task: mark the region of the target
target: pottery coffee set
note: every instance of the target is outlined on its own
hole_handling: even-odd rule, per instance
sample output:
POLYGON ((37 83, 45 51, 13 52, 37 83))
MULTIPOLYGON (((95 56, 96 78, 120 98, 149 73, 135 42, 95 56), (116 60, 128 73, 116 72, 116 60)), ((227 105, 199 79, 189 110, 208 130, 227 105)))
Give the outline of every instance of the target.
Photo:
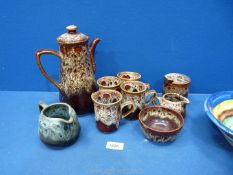
POLYGON ((36 52, 36 58, 38 66, 44 76, 57 87, 60 93, 60 99, 61 103, 56 103, 48 105, 42 102, 39 103, 40 114, 39 121, 39 134, 42 141, 47 144, 59 146, 73 143, 78 137, 80 130, 80 126, 76 114, 83 114, 92 111, 94 106, 96 125, 99 130, 103 132, 112 132, 118 129, 120 125, 120 121, 124 118, 131 120, 138 119, 145 137, 156 142, 167 142, 175 139, 177 134, 182 128, 184 123, 185 109, 185 105, 189 103, 187 96, 191 79, 185 75, 176 73, 172 73, 165 75, 164 80, 163 97, 158 97, 156 91, 150 89, 150 85, 140 81, 141 75, 135 72, 121 72, 114 76, 106 76, 97 80, 98 90, 94 76, 96 69, 94 55, 96 44, 101 40, 98 38, 94 39, 88 47, 88 36, 78 32, 76 26, 72 25, 67 27, 68 33, 63 34, 56 39, 60 46, 60 52, 48 49, 40 50, 36 52), (61 60, 60 83, 55 82, 45 71, 41 63, 40 58, 44 54, 52 54, 56 56, 61 60))

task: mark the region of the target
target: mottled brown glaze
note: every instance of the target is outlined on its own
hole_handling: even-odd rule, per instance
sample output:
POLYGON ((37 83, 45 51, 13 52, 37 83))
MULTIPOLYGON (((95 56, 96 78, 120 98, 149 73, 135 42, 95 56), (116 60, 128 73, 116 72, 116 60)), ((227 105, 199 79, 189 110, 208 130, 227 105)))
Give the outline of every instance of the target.
POLYGON ((100 90, 101 89, 109 89, 116 90, 120 92, 120 86, 122 82, 122 80, 114 76, 105 76, 103 77, 102 77, 97 80, 97 84, 100 90))
MULTIPOLYGON (((91 99, 91 94, 85 91, 76 94, 72 94, 69 96, 65 93, 62 91, 60 91, 60 101, 63 102, 70 104, 70 105, 75 109, 76 113, 80 114, 84 114, 88 112, 93 112, 93 103, 91 99)), ((97 90, 96 85, 93 84, 92 92, 95 92, 97 90)))
POLYGON ((142 130, 145 137, 155 142, 166 142, 170 141, 175 140, 176 136, 181 129, 182 129, 184 122, 183 118, 180 113, 177 112, 171 109, 164 107, 155 105, 153 106, 142 109, 140 113, 139 114, 139 119, 142 130))
POLYGON ((109 126, 106 125, 100 121, 96 121, 96 126, 101 132, 110 133, 108 132, 113 132, 117 130, 117 126, 114 124, 112 124, 109 126))
POLYGON ((126 71, 124 72, 119 72, 117 75, 117 77, 121 79, 123 81, 139 81, 141 79, 141 75, 139 73, 135 72, 126 71))
POLYGON ((178 112, 184 117, 185 117, 185 112, 186 104, 188 104, 191 102, 188 99, 183 96, 176 93, 167 93, 165 94, 161 97, 157 97, 158 100, 160 105, 165 106, 163 107, 167 107, 174 110, 178 112))
POLYGON ((122 118, 126 117, 135 110, 135 107, 132 101, 131 103, 130 101, 122 103, 122 97, 121 93, 115 90, 106 89, 102 89, 102 90, 97 91, 91 95, 91 97, 94 103, 94 109, 95 113, 96 125, 99 130, 103 132, 112 132, 116 130, 119 127, 120 121, 122 118), (127 107, 131 108, 130 109, 130 110, 124 113, 123 109, 127 107))
POLYGON ((60 52, 55 51, 47 49, 41 50, 36 52, 36 57, 38 66, 44 76, 58 88, 60 92, 60 100, 69 104, 75 109, 76 113, 81 114, 88 112, 93 110, 93 104, 91 98, 91 94, 96 91, 96 82, 94 76, 96 67, 95 66, 94 53, 96 45, 100 40, 99 38, 94 39, 89 48, 88 45, 88 37, 85 35, 76 31, 77 27, 73 25, 67 27, 68 33, 63 34, 57 38, 57 41, 60 45, 60 52), (46 72, 40 62, 40 56, 43 54, 51 54, 55 55, 60 58, 61 62, 60 71, 60 83, 56 83, 46 72))
MULTIPOLYGON (((138 115, 140 111, 141 110, 137 108, 135 111, 128 115, 126 119, 131 120, 137 120, 138 119, 138 115)), ((125 108, 123 111, 124 112, 126 112, 130 109, 125 108)))
POLYGON ((123 100, 124 102, 129 101, 133 101, 136 107, 135 111, 128 116, 127 119, 133 120, 138 119, 138 115, 141 109, 142 109, 149 104, 153 102, 156 98, 157 94, 155 90, 150 90, 148 89, 149 85, 139 81, 126 81, 122 83, 120 87, 121 88, 121 92, 123 96, 123 100), (147 95, 148 96, 150 96, 150 98, 148 102, 146 102, 147 95))

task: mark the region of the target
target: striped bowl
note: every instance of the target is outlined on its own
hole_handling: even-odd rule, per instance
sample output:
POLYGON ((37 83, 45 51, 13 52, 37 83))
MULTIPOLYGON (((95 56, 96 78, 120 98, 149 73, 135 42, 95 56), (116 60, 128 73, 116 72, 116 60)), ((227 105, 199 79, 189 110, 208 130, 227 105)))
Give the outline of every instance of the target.
POLYGON ((210 119, 218 128, 222 133, 228 142, 233 146, 233 91, 224 91, 220 92, 213 94, 206 99, 204 105, 205 111, 210 119))

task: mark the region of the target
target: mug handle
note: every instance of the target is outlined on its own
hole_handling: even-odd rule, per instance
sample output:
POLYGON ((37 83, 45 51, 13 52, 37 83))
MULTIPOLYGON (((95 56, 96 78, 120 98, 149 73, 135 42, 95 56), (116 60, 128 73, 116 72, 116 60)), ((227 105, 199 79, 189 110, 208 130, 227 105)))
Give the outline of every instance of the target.
POLYGON ((134 112, 136 108, 135 109, 135 104, 134 103, 130 101, 127 101, 121 104, 121 111, 127 106, 131 105, 131 106, 130 110, 123 114, 122 113, 122 118, 124 118, 128 116, 130 114, 134 112))
POLYGON ((156 99, 151 103, 154 105, 161 105, 162 97, 156 96, 156 99), (157 104, 156 102, 157 99, 157 104))
POLYGON ((152 95, 147 103, 146 101, 144 107, 149 105, 150 103, 154 104, 154 102, 157 98, 157 92, 154 90, 151 90, 147 91, 145 95, 146 97, 144 98, 147 98, 147 96, 152 95))
POLYGON ((53 50, 47 49, 41 49, 43 50, 36 51, 36 58, 37 64, 40 70, 45 77, 53 84, 61 91, 62 89, 61 85, 54 81, 47 73, 44 69, 41 63, 40 56, 41 58, 41 55, 45 54, 49 54, 54 55, 61 59, 61 54, 58 52, 53 50))

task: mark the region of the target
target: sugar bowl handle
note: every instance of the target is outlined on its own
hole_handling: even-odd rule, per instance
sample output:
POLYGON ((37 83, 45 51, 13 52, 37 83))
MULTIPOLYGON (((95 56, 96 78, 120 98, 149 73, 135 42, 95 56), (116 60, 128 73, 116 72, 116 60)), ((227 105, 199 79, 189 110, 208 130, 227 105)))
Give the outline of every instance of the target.
POLYGON ((126 117, 135 111, 136 108, 134 103, 130 101, 127 101, 121 104, 121 112, 125 107, 130 106, 131 106, 129 110, 130 111, 128 111, 125 113, 123 114, 122 112, 122 118, 125 118, 126 117))
POLYGON ((61 91, 62 89, 61 85, 54 81, 47 73, 43 67, 41 63, 40 56, 41 58, 41 55, 45 54, 49 54, 54 55, 61 59, 61 56, 59 52, 53 50, 47 49, 42 49, 44 50, 40 50, 36 52, 36 58, 37 64, 40 70, 45 77, 52 83, 61 91))

